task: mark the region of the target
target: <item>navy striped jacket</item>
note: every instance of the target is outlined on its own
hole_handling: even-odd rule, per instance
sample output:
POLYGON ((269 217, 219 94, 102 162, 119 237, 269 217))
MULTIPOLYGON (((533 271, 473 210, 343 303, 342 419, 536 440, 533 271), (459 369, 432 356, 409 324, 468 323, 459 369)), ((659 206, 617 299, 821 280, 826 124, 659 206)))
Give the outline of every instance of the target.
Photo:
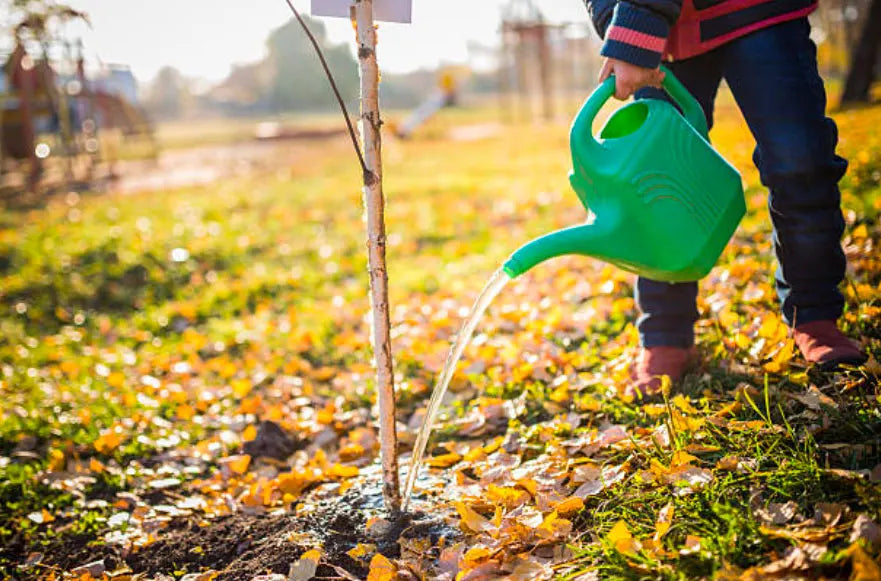
POLYGON ((744 34, 775 24, 807 15, 816 8, 817 0, 584 0, 597 31, 604 40, 601 54, 640 66, 656 68, 663 57, 672 60, 681 60, 706 52, 744 34))

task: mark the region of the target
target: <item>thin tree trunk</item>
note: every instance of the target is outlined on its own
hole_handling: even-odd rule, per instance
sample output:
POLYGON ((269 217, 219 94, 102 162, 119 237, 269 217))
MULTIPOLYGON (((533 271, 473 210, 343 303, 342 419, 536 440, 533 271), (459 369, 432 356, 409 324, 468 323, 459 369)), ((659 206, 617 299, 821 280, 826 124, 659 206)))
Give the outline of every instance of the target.
POLYGON ((382 184, 381 141, 380 130, 381 124, 378 94, 379 75, 376 54, 376 33, 373 17, 373 0, 356 0, 354 6, 360 70, 361 129, 366 169, 364 176, 364 199, 367 215, 367 230, 368 260, 373 326, 373 348, 376 367, 376 384, 379 406, 380 439, 383 480, 383 496, 387 510, 393 514, 400 512, 401 503, 397 457, 394 380, 390 336, 390 322, 385 247, 384 200, 382 184))
POLYGON ((870 88, 873 80, 876 66, 881 48, 881 0, 873 0, 868 8, 869 13, 865 19, 860 38, 854 50, 841 102, 843 104, 868 101, 870 88))

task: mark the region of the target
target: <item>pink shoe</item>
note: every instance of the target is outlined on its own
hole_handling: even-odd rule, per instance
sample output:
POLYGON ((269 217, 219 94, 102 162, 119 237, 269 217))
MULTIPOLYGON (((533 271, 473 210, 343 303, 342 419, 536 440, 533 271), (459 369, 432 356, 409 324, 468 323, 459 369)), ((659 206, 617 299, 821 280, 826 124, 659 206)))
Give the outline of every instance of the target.
POLYGON ((665 346, 642 348, 639 357, 632 368, 631 373, 632 384, 625 390, 625 394, 636 397, 654 396, 660 394, 663 383, 662 376, 667 375, 673 383, 680 381, 685 372, 696 357, 696 351, 694 347, 684 348, 665 346))
POLYGON ((867 359, 866 354, 861 351, 856 343, 843 334, 838 328, 835 320, 819 320, 795 326, 793 333, 793 338, 807 362, 815 365, 820 369, 826 371, 833 370, 842 364, 855 365, 862 365, 867 359))

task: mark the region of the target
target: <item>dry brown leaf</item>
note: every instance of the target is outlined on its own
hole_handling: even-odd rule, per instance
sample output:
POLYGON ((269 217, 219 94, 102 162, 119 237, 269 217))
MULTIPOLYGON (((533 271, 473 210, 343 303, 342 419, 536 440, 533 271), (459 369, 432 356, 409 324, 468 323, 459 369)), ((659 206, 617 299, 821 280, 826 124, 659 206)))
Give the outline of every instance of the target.
POLYGON ((44 554, 40 552, 31 552, 28 556, 25 563, 21 566, 24 568, 28 568, 41 563, 44 558, 44 554))
POLYGON ((778 527, 767 525, 762 525, 758 528, 762 534, 773 537, 813 543, 826 543, 831 539, 840 535, 850 527, 844 525, 821 527, 811 527, 797 526, 789 528, 785 527, 778 527))
POLYGON ((573 495, 583 499, 598 494, 604 490, 605 486, 602 480, 595 480, 591 481, 588 481, 579 486, 574 492, 573 495))
POLYGON ((88 575, 94 578, 101 578, 104 574, 106 570, 104 559, 102 559, 82 565, 71 570, 71 573, 78 576, 88 575))
POLYGON ((789 501, 785 503, 770 503, 766 509, 759 509, 754 512, 754 516, 763 522, 778 525, 785 524, 793 519, 798 509, 798 505, 794 501, 789 501))
POLYGON ((585 482, 600 479, 602 475, 602 471, 601 467, 595 464, 582 464, 575 467, 572 472, 570 478, 571 483, 574 484, 579 485, 585 482))
POLYGON ((781 558, 759 569, 763 573, 769 575, 779 575, 783 573, 795 571, 803 571, 809 569, 813 564, 813 560, 809 554, 801 548, 792 546, 788 547, 781 558))
POLYGON ((534 529, 540 526, 544 520, 542 513, 535 508, 530 506, 525 506, 511 514, 517 523, 529 529, 534 529))
POLYGON ((816 503, 815 508, 814 521, 818 524, 830 526, 836 525, 849 510, 848 506, 838 503, 816 503))
POLYGON ((755 470, 757 466, 757 463, 755 459, 738 456, 725 456, 718 461, 715 468, 719 470, 735 471, 740 473, 744 473, 755 470))
POLYGON ((314 549, 305 552, 296 562, 291 563, 288 575, 288 581, 308 581, 315 576, 319 562, 321 558, 321 551, 314 549))
POLYGON ((563 501, 566 497, 564 492, 553 489, 544 488, 539 490, 539 491, 535 498, 535 504, 538 509, 544 513, 551 511, 559 503, 563 501))
POLYGON ((868 469, 857 470, 837 469, 826 469, 824 472, 831 474, 843 479, 850 480, 860 480, 870 477, 871 473, 868 469))
POLYGON ((798 401, 810 409, 816 411, 820 411, 823 407, 838 408, 838 404, 828 396, 822 393, 815 385, 811 385, 805 394, 787 394, 793 399, 798 401))
POLYGON ((213 570, 210 570, 199 573, 194 573, 185 575, 179 579, 181 581, 212 581, 217 578, 221 574, 217 571, 213 570))
POLYGON ((465 550, 463 543, 458 543, 450 547, 443 548, 438 559, 437 565, 440 572, 450 575, 450 577, 454 577, 459 572, 459 563, 465 550))
POLYGON ((849 540, 853 543, 861 539, 865 541, 871 546, 877 547, 881 542, 881 528, 871 519, 864 514, 860 514, 856 519, 853 525, 851 536, 849 540))
POLYGON ((366 532, 368 536, 375 538, 382 537, 389 533, 393 526, 391 522, 383 518, 376 516, 369 518, 366 524, 366 532))
POLYGON ((677 486, 676 494, 681 496, 692 493, 712 481, 713 477, 712 473, 708 470, 688 465, 683 467, 677 468, 662 475, 662 480, 668 484, 677 486))
POLYGON ((683 548, 679 550, 679 555, 687 555, 696 553, 701 550, 701 543, 702 539, 699 537, 691 535, 687 535, 683 548))
POLYGON ((462 569, 456 577, 456 581, 494 581, 504 576, 499 562, 494 560, 490 560, 471 569, 462 569))
MULTIPOLYGON (((514 566, 510 574, 502 578, 505 581, 539 581, 553 578, 554 570, 548 565, 539 561, 533 556, 526 554, 519 555, 513 564, 514 566)), ((506 567, 510 567, 511 563, 506 563, 506 567)))
POLYGON ((539 527, 535 529, 538 535, 546 539, 553 539, 562 538, 568 535, 572 529, 572 523, 566 519, 560 518, 557 512, 554 511, 547 515, 539 527))

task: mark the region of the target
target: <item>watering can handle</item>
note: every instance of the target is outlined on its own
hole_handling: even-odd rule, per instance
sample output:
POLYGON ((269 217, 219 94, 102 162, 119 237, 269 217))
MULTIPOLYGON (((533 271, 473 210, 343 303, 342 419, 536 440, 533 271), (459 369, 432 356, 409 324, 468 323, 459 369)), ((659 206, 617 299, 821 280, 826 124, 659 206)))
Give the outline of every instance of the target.
POLYGON ((592 148, 602 149, 602 147, 594 138, 592 126, 595 118, 603 106, 615 92, 615 76, 610 76, 590 94, 574 120, 570 132, 570 141, 574 144, 579 142, 592 148))
POLYGON ((660 68, 665 74, 662 84, 663 89, 668 93, 680 108, 686 121, 704 138, 708 140, 708 130, 706 117, 701 106, 698 102, 688 90, 672 73, 669 69, 662 65, 660 68))
MULTIPOLYGON (((615 94, 615 76, 610 76, 592 92, 574 120, 571 130, 572 139, 583 139, 592 146, 601 147, 594 137, 592 127, 594 119, 602 107, 615 94)), ((708 129, 705 115, 699 103, 674 75, 665 66, 659 67, 665 74, 662 84, 663 88, 681 109, 686 120, 700 135, 708 140, 708 129)))

